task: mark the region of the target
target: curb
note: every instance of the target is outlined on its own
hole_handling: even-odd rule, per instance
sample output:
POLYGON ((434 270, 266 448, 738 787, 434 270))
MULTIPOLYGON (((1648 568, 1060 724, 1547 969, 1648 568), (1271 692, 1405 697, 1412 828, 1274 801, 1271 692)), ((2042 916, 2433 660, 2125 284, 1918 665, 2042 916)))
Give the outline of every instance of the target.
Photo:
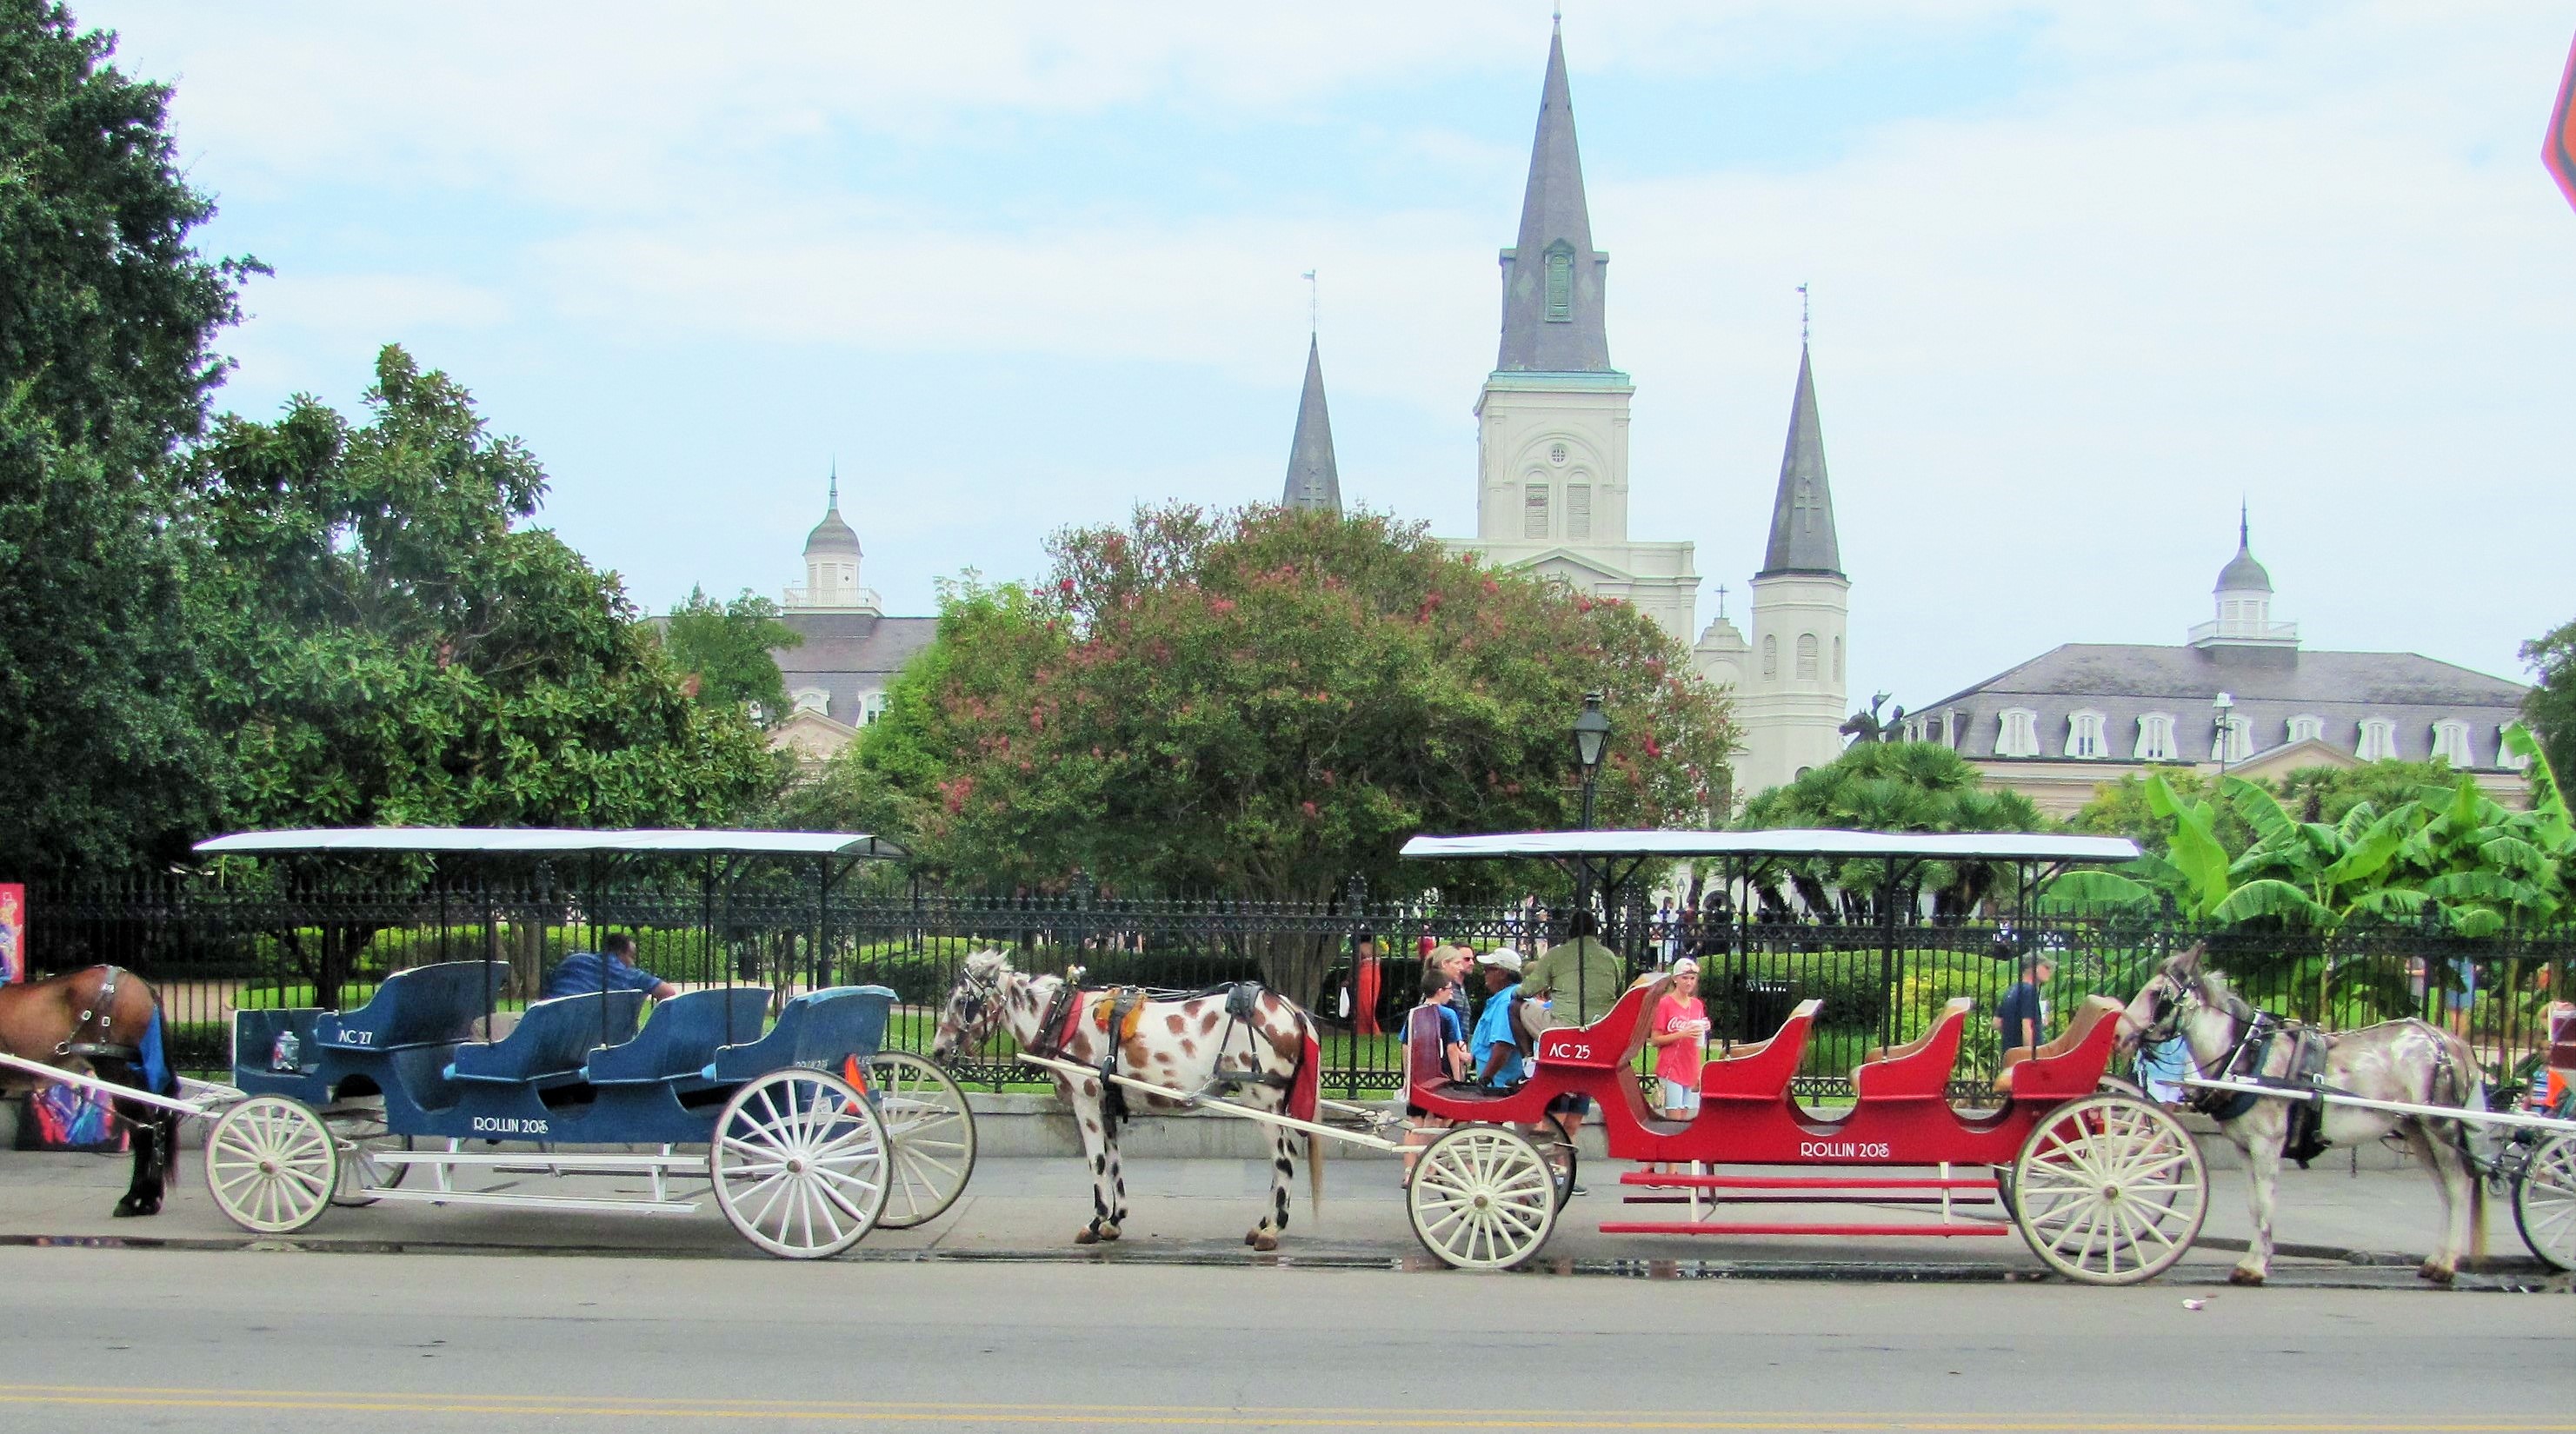
MULTIPOLYGON (((1762 1283, 1955 1284, 2072 1284, 2040 1270, 1928 1262, 1743 1262, 1592 1257, 1536 1260, 1516 1271, 1488 1272, 1450 1270, 1425 1255, 1328 1249, 1296 1254, 1251 1254, 1226 1245, 1203 1249, 852 1250, 827 1263, 882 1264, 1028 1264, 1407 1273, 1471 1279, 1487 1273, 1526 1277, 1572 1277, 1653 1280, 1725 1280, 1762 1283)), ((473 1243, 250 1236, 240 1238, 0 1235, 0 1248, 105 1249, 191 1253, 262 1253, 765 1261, 769 1258, 749 1248, 639 1251, 631 1248, 574 1245, 534 1248, 473 1243)), ((2349 1270, 2275 1270, 2272 1285, 2291 1288, 2446 1292, 2426 1281, 2365 1274, 2388 1266, 2365 1261, 2349 1270)), ((2464 1274, 2448 1293, 2569 1293, 2574 1288, 2568 1275, 2489 1269, 2464 1274)), ((2206 1266, 2159 1276, 2156 1286, 2231 1289, 2224 1268, 2206 1266)))

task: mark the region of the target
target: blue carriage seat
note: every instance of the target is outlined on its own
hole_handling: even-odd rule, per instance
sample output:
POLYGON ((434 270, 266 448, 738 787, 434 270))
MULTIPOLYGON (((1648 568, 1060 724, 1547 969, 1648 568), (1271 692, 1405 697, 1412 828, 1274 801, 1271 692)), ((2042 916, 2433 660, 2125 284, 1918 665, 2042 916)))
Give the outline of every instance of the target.
POLYGON ((735 1035, 757 1039, 765 1021, 770 993, 766 988, 738 987, 693 991, 659 1003, 635 1040, 591 1052, 583 1071, 592 1086, 643 1085, 699 1077, 715 1051, 735 1035))
POLYGON ((510 974, 507 962, 466 961, 431 964, 388 975, 365 1006, 344 1015, 324 1012, 313 1025, 312 1040, 321 1047, 339 1050, 393 1051, 464 1042, 471 1038, 473 1023, 485 1014, 488 997, 506 990, 510 974))
POLYGON ((599 1047, 632 1041, 646 996, 633 991, 590 992, 531 1003, 515 1028, 500 1042, 459 1044, 443 1073, 453 1080, 507 1084, 542 1084, 578 1077, 589 1054, 599 1047))
POLYGON ((854 1056, 863 1060, 879 1051, 896 993, 887 987, 869 985, 832 988, 798 997, 786 1004, 776 1025, 758 1041, 720 1048, 702 1072, 704 1078, 720 1082, 741 1082, 793 1064, 837 1073, 844 1058, 854 1056))

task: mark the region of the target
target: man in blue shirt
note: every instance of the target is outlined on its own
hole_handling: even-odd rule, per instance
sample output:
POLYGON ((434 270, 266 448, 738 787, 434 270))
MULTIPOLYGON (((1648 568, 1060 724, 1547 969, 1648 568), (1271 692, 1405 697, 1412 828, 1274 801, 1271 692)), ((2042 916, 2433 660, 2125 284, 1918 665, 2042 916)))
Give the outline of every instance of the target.
POLYGON ((2042 989, 2053 976, 2053 963, 2045 957, 2031 956, 2021 962, 2022 980, 2006 992, 1999 1006, 1998 1021, 2002 1049, 2006 1052, 2034 1048, 2042 1043, 2046 1019, 2046 1009, 2042 989))
POLYGON ((1519 1050, 1519 1037, 1511 1022, 1511 1011, 1518 988, 1522 961, 1518 952, 1507 946, 1479 955, 1475 960, 1488 993, 1475 1025, 1470 1044, 1471 1065, 1477 1079, 1488 1085, 1514 1085, 1525 1079, 1525 1065, 1519 1050))
POLYGON ((625 933, 615 933, 602 940, 602 953, 579 951, 570 954, 550 972, 541 986, 540 1000, 611 990, 629 990, 647 993, 657 1000, 667 1000, 679 994, 677 987, 637 967, 632 960, 633 942, 625 933))

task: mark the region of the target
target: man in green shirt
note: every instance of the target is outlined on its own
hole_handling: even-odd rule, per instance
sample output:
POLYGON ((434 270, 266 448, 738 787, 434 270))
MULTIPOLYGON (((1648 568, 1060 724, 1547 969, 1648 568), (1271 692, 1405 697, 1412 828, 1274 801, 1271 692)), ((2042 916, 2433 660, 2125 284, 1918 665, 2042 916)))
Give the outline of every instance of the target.
POLYGON ((1578 911, 1570 918, 1569 939, 1550 948, 1525 969, 1521 983, 1523 997, 1548 1000, 1546 1027, 1588 1025, 1605 1016, 1627 987, 1624 959, 1598 938, 1596 920, 1590 911, 1578 911))
MULTIPOLYGON (((1569 939, 1552 947, 1525 969, 1520 982, 1527 1022, 1535 1030, 1593 1024, 1608 1012, 1627 987, 1623 958, 1599 939, 1596 919, 1589 910, 1577 910, 1569 921, 1569 939)), ((1551 1100, 1548 1113, 1569 1152, 1591 1104, 1589 1096, 1570 1093, 1551 1100)), ((1578 1184, 1572 1193, 1585 1193, 1578 1184)))

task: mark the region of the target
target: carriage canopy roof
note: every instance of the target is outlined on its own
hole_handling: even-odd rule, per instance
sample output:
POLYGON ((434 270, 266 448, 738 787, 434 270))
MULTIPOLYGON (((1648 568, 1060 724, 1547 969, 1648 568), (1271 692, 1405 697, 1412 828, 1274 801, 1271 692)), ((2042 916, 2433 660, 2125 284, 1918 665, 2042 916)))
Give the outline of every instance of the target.
POLYGON ((726 856, 838 856, 900 860, 910 854, 896 842, 869 834, 790 831, 658 829, 597 830, 531 828, 392 827, 292 829, 236 833, 200 841, 194 849, 204 855, 359 853, 363 852, 590 855, 683 854, 726 856))
POLYGON ((1903 858, 1939 860, 2037 861, 2053 863, 2117 863, 2137 858, 2140 849, 2127 838, 2025 833, 1909 833, 1808 829, 1746 831, 1616 830, 1550 831, 1452 836, 1418 836, 1405 843, 1402 856, 1427 859, 1480 859, 1584 857, 1680 858, 1718 856, 1761 858, 1903 858))

